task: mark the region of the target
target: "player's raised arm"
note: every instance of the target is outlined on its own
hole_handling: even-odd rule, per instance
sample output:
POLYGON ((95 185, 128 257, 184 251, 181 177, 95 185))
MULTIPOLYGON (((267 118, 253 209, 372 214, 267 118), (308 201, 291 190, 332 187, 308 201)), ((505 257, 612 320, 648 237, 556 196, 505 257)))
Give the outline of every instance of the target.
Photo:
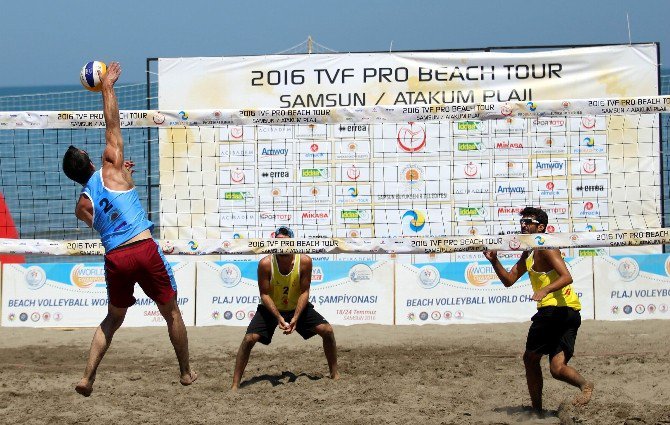
POLYGON ((106 73, 100 76, 102 83, 102 89, 103 109, 106 126, 106 147, 103 153, 103 165, 110 164, 115 168, 120 169, 124 166, 123 143, 123 139, 121 134, 119 108, 117 97, 115 93, 114 86, 121 73, 121 68, 119 62, 112 62, 107 69, 106 73))
POLYGON ((498 259, 496 251, 484 251, 484 255, 491 263, 496 274, 506 288, 513 285, 527 270, 525 261, 528 255, 527 251, 523 252, 522 256, 513 267, 508 272, 498 259))

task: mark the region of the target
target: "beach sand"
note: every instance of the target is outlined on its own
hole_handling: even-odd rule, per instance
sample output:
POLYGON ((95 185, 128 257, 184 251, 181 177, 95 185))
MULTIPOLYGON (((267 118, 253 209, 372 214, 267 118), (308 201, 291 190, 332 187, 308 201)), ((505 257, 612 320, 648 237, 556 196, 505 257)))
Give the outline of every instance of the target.
POLYGON ((120 328, 99 369, 92 397, 84 398, 73 390, 83 372, 93 329, 38 329, 0 328, 0 423, 15 424, 256 424, 545 424, 670 424, 670 321, 651 320, 626 322, 584 321, 577 338, 576 353, 570 364, 596 384, 593 401, 583 409, 571 406, 578 389, 550 378, 547 361, 543 361, 545 418, 539 418, 528 413, 529 401, 521 358, 529 323, 433 326, 386 326, 366 325, 335 327, 341 375, 339 382, 330 380, 319 336, 304 342, 298 335, 286 336, 277 332, 271 346, 255 346, 238 393, 229 391, 236 352, 246 329, 239 327, 211 327, 189 328, 191 360, 200 377, 194 385, 185 388, 179 384, 177 363, 165 328, 120 328))

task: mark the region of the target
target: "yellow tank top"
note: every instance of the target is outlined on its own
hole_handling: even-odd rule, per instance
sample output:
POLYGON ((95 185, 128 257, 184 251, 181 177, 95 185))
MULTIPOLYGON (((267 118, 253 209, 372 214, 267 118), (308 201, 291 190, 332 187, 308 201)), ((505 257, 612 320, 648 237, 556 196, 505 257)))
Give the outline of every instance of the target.
POLYGON ((295 310, 300 293, 300 254, 295 254, 294 262, 292 270, 286 275, 282 274, 279 269, 276 256, 272 254, 271 259, 272 268, 270 283, 270 295, 278 310, 281 311, 290 311, 295 310))
MULTIPOLYGON (((537 308, 549 306, 565 306, 570 307, 577 311, 581 310, 581 304, 578 295, 571 284, 559 290, 550 293, 537 303, 537 308)), ((532 250, 526 260, 526 266, 534 292, 549 285, 559 277, 555 269, 548 272, 537 272, 533 270, 534 260, 533 256, 534 252, 532 250)))

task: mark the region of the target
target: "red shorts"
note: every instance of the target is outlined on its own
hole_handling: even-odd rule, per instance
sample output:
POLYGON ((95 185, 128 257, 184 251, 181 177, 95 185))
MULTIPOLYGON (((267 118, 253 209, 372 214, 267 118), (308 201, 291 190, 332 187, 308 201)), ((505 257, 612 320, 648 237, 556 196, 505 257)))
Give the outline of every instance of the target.
POLYGON ((175 296, 177 287, 172 270, 170 266, 157 243, 150 238, 116 248, 105 255, 105 272, 109 301, 114 307, 125 308, 132 306, 136 300, 133 295, 135 283, 138 283, 144 292, 148 296, 158 304, 163 305, 170 301, 175 296))

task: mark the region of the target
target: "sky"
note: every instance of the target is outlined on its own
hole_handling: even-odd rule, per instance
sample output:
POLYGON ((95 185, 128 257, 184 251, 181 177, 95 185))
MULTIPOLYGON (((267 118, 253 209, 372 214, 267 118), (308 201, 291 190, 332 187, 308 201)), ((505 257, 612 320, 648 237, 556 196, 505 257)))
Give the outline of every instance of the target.
POLYGON ((477 49, 486 47, 609 44, 660 42, 661 66, 670 73, 670 0, 563 0, 559 2, 519 0, 442 1, 434 0, 337 0, 333 1, 307 0, 240 1, 166 0, 159 1, 119 0, 100 2, 35 0, 3 2, 0 14, 0 56, 0 88, 44 86, 77 84, 81 67, 89 60, 118 61, 123 65, 122 85, 146 81, 146 59, 152 57, 236 56, 274 54, 305 41, 309 35, 318 43, 338 52, 353 52, 448 49, 477 49), (630 23, 630 40, 626 16, 630 23))

